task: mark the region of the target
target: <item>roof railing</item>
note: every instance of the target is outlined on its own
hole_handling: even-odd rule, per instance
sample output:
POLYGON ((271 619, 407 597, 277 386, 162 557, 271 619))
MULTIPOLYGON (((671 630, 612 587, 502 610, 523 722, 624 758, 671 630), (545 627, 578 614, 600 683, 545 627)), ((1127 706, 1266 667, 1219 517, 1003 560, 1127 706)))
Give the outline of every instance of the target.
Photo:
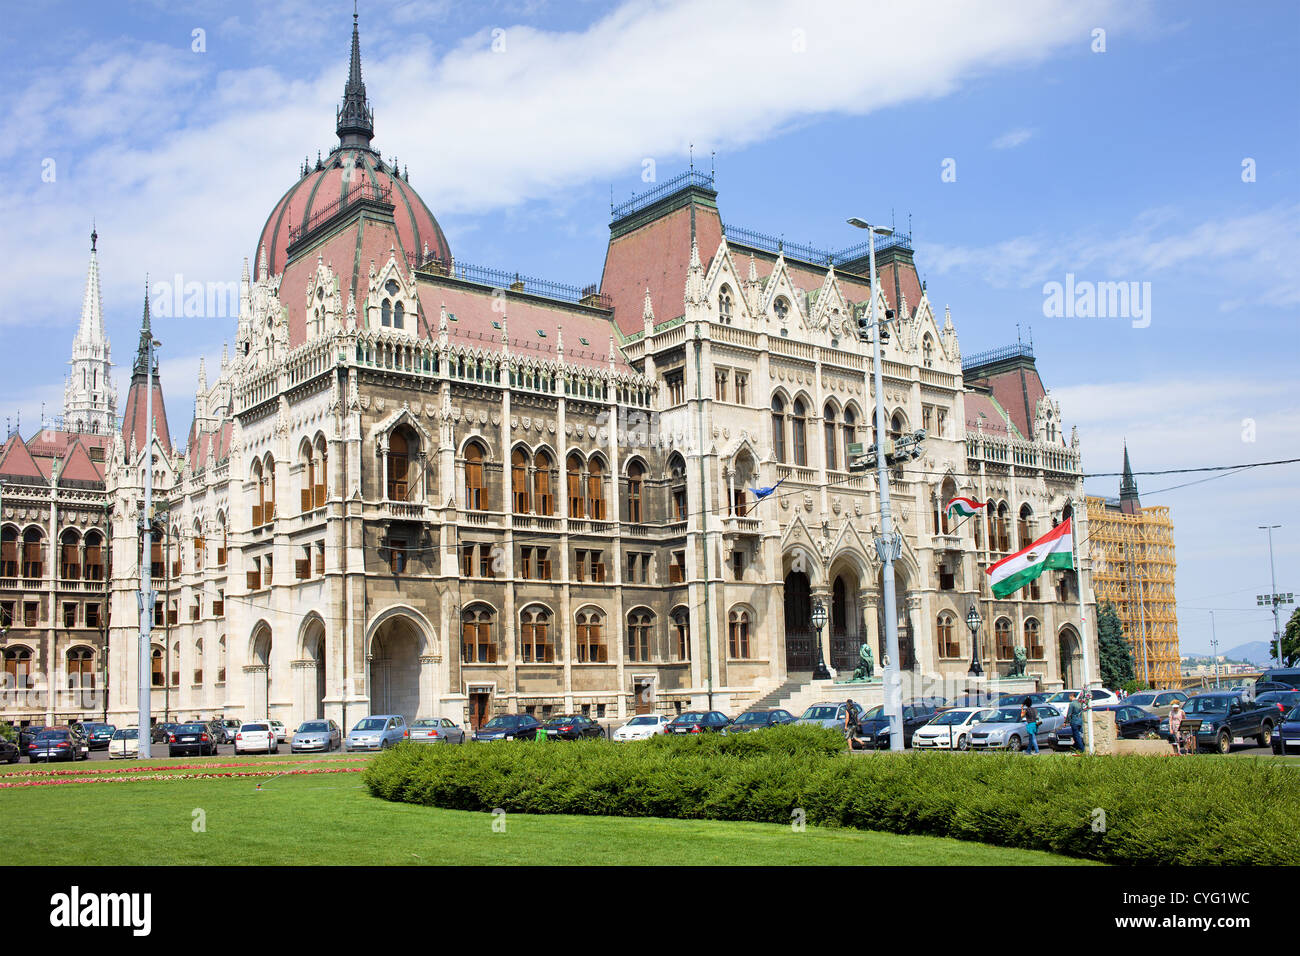
POLYGON ((611 222, 615 222, 644 209, 673 193, 690 186, 697 186, 715 190, 713 174, 706 174, 698 170, 691 169, 678 175, 658 186, 636 196, 620 204, 611 207, 611 222))
MULTIPOLYGON (((788 242, 781 238, 733 225, 725 225, 724 233, 729 242, 753 248, 820 266, 849 263, 865 257, 870 253, 870 240, 855 245, 836 251, 804 244, 788 242)), ((911 248, 911 234, 896 233, 890 236, 875 236, 875 247, 877 252, 895 246, 911 248)))
POLYGON ((578 287, 508 271, 467 263, 453 258, 448 260, 438 256, 425 257, 407 254, 407 262, 413 268, 509 292, 516 292, 608 310, 613 307, 609 295, 599 292, 596 283, 578 287))
POLYGON ((977 353, 964 357, 962 361, 963 372, 985 365, 1008 359, 1020 357, 1034 358, 1034 354, 1032 344, 1023 342, 977 353))

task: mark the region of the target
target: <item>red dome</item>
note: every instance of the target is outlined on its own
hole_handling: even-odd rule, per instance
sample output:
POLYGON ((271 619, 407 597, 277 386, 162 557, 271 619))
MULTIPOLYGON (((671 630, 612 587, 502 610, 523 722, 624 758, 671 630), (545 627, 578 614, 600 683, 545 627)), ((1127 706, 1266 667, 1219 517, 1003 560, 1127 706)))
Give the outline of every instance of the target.
POLYGON ((286 192, 271 213, 261 233, 254 261, 265 247, 269 273, 273 275, 283 271, 287 262, 287 248, 304 229, 326 221, 345 199, 373 193, 364 187, 376 189, 385 202, 392 203, 398 254, 422 258, 427 244, 429 255, 450 259, 450 249, 444 234, 430 210, 407 182, 391 170, 376 153, 364 147, 340 147, 331 152, 322 169, 313 169, 286 192))

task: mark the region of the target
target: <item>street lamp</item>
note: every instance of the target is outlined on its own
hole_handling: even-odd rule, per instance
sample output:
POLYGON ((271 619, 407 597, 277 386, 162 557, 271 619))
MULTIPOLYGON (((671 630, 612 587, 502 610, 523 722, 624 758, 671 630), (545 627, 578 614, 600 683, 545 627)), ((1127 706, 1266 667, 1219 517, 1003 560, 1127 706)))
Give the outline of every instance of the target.
MULTIPOLYGON (((884 440, 887 433, 883 393, 881 344, 885 331, 883 323, 878 323, 876 317, 876 300, 879 293, 874 250, 876 237, 892 236, 892 229, 871 225, 859 217, 847 219, 849 225, 868 231, 870 276, 869 319, 867 328, 875 328, 872 338, 874 379, 876 456, 881 515, 881 533, 875 544, 882 564, 882 599, 884 603, 885 631, 885 659, 882 674, 884 685, 883 709, 890 726, 890 750, 902 752, 904 745, 904 731, 902 719, 901 679, 894 569, 893 565, 902 544, 893 534, 890 502, 890 493, 884 440)), ((872 379, 868 376, 865 387, 872 389, 872 379)), ((887 309, 885 322, 891 317, 887 309)))
POLYGON ((968 676, 977 678, 983 676, 983 670, 979 659, 978 632, 982 619, 976 607, 972 604, 965 619, 972 636, 972 660, 968 676))
POLYGON ((1266 530, 1268 534, 1270 557, 1271 588, 1272 592, 1269 597, 1274 618, 1274 630, 1273 653, 1275 664, 1280 667, 1281 663, 1280 630, 1278 608, 1279 603, 1276 586, 1276 581, 1273 557, 1272 530, 1282 527, 1279 525, 1265 525, 1257 527, 1261 530, 1266 530))
POLYGON ((829 680, 831 676, 824 660, 820 638, 820 634, 827 621, 826 610, 823 601, 819 599, 814 602, 811 613, 811 621, 816 633, 816 642, 818 654, 816 667, 813 676, 814 680, 829 680))

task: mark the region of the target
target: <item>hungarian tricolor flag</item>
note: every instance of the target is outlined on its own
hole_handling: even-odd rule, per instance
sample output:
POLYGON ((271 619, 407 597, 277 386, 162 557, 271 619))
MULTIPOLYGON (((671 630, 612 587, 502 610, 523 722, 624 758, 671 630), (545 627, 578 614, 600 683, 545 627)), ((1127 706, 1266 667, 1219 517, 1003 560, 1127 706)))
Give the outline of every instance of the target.
POLYGON ((951 519, 954 514, 964 518, 972 516, 985 507, 983 503, 977 502, 965 497, 954 497, 949 502, 946 509, 947 516, 951 519))
POLYGON ((1072 545, 1072 517, 1060 524, 1025 548, 991 565, 986 572, 990 577, 992 592, 995 598, 1001 599, 1027 585, 1049 569, 1068 570, 1074 568, 1072 545))

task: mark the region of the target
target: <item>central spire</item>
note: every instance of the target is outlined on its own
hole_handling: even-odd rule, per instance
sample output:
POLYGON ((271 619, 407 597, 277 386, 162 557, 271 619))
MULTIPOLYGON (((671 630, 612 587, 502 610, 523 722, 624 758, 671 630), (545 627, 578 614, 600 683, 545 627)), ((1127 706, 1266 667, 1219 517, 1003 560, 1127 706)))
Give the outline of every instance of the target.
POLYGON ((369 106, 364 83, 362 79, 359 42, 358 16, 354 8, 354 19, 349 74, 345 87, 342 105, 336 112, 336 128, 341 147, 357 147, 369 149, 373 134, 373 112, 369 106))

